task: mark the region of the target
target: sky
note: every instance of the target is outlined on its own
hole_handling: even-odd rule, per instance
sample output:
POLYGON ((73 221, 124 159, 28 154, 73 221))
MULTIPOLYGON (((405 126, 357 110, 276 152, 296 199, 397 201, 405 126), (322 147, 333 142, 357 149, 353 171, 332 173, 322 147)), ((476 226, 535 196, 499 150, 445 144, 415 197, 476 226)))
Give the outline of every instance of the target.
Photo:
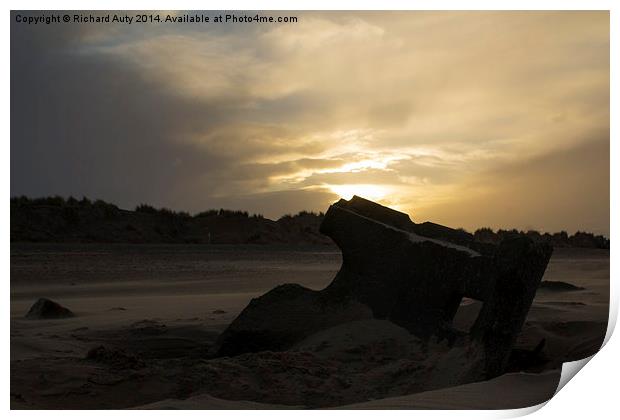
POLYGON ((52 195, 99 198, 129 209, 140 203, 194 212, 212 208, 240 209, 274 218, 304 210, 325 211, 331 202, 357 194, 409 213, 414 222, 430 221, 471 230, 481 227, 576 231, 583 230, 609 235, 609 65, 609 13, 601 12, 416 12, 295 12, 298 23, 264 24, 70 24, 28 25, 16 22, 12 11, 11 36, 11 195, 43 196, 52 195))

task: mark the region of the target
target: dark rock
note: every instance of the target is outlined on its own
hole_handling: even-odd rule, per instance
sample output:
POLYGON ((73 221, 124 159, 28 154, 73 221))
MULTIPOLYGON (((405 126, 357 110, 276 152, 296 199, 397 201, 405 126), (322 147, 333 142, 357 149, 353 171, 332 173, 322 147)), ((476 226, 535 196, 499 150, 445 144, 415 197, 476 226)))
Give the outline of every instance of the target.
POLYGON ((68 309, 55 302, 45 298, 40 298, 35 302, 26 315, 26 318, 31 319, 52 319, 74 317, 74 313, 68 309))
POLYGON ((566 282, 558 281, 542 281, 539 286, 539 288, 551 291, 559 291, 557 292, 566 291, 575 291, 584 290, 585 288, 574 285, 566 282))
POLYGON ((212 311, 212 314, 223 314, 228 313, 224 310, 218 309, 212 311))
POLYGON ((505 371, 512 347, 524 322, 552 251, 551 245, 520 236, 503 240, 498 246, 476 243, 471 234, 429 222, 416 224, 405 214, 358 197, 349 200, 340 200, 329 208, 320 228, 321 232, 333 239, 342 251, 342 267, 330 285, 321 291, 314 291, 292 284, 277 287, 249 304, 217 340, 217 355, 230 355, 263 350, 281 350, 317 331, 345 322, 370 316, 388 320, 424 340, 434 336, 448 339, 451 344, 464 334, 451 326, 463 296, 482 301, 482 308, 469 333, 474 343, 482 348, 484 355, 472 377, 493 377, 505 371))

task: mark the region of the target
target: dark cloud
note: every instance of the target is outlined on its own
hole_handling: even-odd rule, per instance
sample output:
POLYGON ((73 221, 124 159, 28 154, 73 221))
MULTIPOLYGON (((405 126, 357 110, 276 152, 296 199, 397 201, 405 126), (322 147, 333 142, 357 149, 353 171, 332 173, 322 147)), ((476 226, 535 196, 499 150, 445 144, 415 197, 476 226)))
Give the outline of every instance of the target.
POLYGON ((210 197, 211 193, 223 189, 218 183, 238 163, 232 157, 214 153, 198 144, 184 141, 186 137, 216 128, 228 119, 227 110, 235 105, 224 101, 214 105, 178 95, 141 76, 134 67, 112 56, 80 54, 70 48, 83 34, 77 25, 45 27, 45 32, 37 28, 12 24, 11 110, 12 139, 11 144, 11 194, 38 196, 54 194, 97 197, 113 201, 128 207, 143 201, 175 208, 195 210, 217 204, 210 197))
POLYGON ((11 194, 43 195, 51 193, 95 196, 120 202, 125 205, 141 200, 163 201, 161 196, 196 180, 202 165, 218 167, 223 164, 217 158, 201 151, 174 142, 174 133, 183 130, 183 109, 187 104, 154 94, 154 87, 147 84, 119 63, 73 56, 65 56, 59 59, 42 45, 42 49, 26 48, 12 56, 13 70, 11 85, 11 120, 12 130, 11 165, 11 194), (174 165, 181 160, 184 165, 174 165))

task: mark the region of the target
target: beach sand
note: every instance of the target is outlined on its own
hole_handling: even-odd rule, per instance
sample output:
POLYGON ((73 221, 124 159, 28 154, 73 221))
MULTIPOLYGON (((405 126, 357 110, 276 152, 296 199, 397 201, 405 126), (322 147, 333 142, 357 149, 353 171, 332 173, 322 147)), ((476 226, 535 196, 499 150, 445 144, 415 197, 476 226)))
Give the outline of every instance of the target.
MULTIPOLYGON (((281 283, 297 283, 318 290, 330 283, 340 266, 340 251, 329 247, 227 246, 182 245, 63 245, 11 244, 11 408, 16 409, 61 408, 131 408, 234 409, 315 408, 395 409, 520 408, 548 401, 557 387, 562 362, 588 357, 600 348, 607 328, 609 293, 609 250, 556 249, 543 280, 567 282, 585 289, 574 291, 539 290, 516 347, 530 350, 545 338, 544 358, 528 366, 525 372, 515 371, 489 381, 450 387, 450 369, 439 369, 446 361, 435 356, 449 351, 446 343, 438 342, 425 345, 388 321, 370 320, 347 324, 314 335, 287 352, 243 355, 233 358, 209 359, 209 350, 218 335, 252 299, 281 283), (51 320, 32 320, 23 318, 32 304, 42 296, 54 300, 73 311, 77 317, 51 320), (86 354, 101 345, 102 349, 86 354)), ((465 302, 455 321, 466 326, 477 314, 476 302, 465 302)))

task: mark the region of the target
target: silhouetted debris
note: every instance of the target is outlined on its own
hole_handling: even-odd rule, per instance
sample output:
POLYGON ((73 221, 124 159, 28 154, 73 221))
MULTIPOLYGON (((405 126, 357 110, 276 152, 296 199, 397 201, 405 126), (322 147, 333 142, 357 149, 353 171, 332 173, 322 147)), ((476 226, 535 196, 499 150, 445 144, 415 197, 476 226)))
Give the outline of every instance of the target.
POLYGON ((75 313, 55 302, 46 298, 40 298, 35 302, 26 315, 26 318, 31 319, 50 319, 74 317, 75 313))
POLYGON ((574 285, 566 282, 558 281, 542 281, 538 288, 553 291, 575 291, 584 290, 585 288, 574 285))
POLYGON ((552 247, 547 243, 520 236, 504 239, 499 245, 479 247, 470 234, 432 223, 415 224, 405 214, 355 196, 350 201, 340 200, 328 209, 320 229, 341 248, 343 256, 342 267, 330 285, 321 291, 313 291, 294 284, 281 285, 251 302, 222 334, 217 341, 217 355, 230 355, 263 350, 281 350, 317 331, 345 322, 370 316, 389 320, 421 338, 444 337, 453 342, 464 333, 452 329, 452 321, 464 296, 484 302, 470 333, 473 341, 482 347, 484 355, 472 375, 487 378, 497 376, 505 371, 512 347, 521 329, 552 252, 552 247))
POLYGON ((499 245, 492 261, 492 272, 486 284, 478 284, 487 288, 481 296, 484 303, 471 332, 473 337, 484 345, 485 353, 485 377, 492 377, 497 376, 505 372, 511 350, 524 323, 552 253, 552 247, 546 242, 535 242, 528 238, 523 236, 503 240, 499 245))
POLYGON ((212 314, 223 314, 227 313, 227 311, 219 309, 217 309, 212 311, 212 314))

